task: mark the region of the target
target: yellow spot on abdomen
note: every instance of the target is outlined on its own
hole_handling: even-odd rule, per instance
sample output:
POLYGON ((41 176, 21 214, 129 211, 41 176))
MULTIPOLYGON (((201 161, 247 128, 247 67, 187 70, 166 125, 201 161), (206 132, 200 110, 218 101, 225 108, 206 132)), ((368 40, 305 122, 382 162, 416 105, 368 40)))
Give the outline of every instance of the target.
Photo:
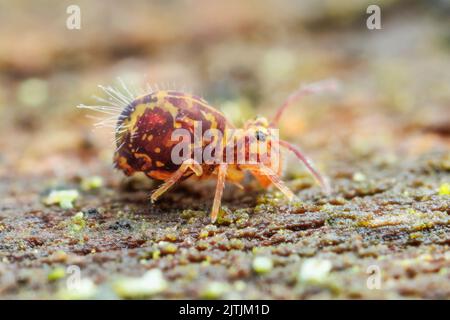
POLYGON ((140 170, 145 171, 151 168, 152 164, 152 160, 147 154, 139 153, 135 153, 134 156, 138 159, 144 159, 145 163, 140 170))
POLYGON ((159 167, 163 167, 164 165, 165 164, 159 161, 156 161, 156 166, 159 167))
POLYGON ((140 153, 135 153, 134 155, 137 159, 141 159, 141 158, 145 160, 147 163, 151 164, 152 162, 151 158, 146 154, 140 153))
POLYGON ((161 151, 162 150, 158 147, 157 146, 154 150, 155 153, 160 153, 161 151))
POLYGON ((129 165, 126 158, 122 156, 120 156, 118 160, 118 164, 121 169, 124 170, 129 174, 133 172, 133 168, 129 165))

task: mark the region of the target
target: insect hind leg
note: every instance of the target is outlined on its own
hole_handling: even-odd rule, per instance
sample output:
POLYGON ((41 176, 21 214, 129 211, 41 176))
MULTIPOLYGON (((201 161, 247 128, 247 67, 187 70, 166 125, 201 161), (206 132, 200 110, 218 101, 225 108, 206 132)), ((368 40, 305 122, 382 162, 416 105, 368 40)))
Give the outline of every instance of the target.
POLYGON ((181 179, 188 170, 192 170, 197 176, 201 176, 203 173, 203 169, 199 163, 192 159, 186 159, 181 165, 167 180, 152 193, 150 198, 152 203, 153 203, 164 193, 169 189, 177 182, 181 179))

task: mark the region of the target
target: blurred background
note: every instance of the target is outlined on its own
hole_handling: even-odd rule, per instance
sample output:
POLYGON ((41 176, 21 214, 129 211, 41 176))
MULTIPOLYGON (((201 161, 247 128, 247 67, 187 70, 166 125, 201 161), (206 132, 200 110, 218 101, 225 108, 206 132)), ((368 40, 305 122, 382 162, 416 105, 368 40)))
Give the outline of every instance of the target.
POLYGON ((383 162, 430 152, 448 150, 450 129, 450 3, 444 0, 422 1, 403 1, 399 0, 369 1, 354 0, 288 1, 255 0, 245 1, 55 1, 20 1, 0 1, 0 173, 3 177, 68 176, 97 172, 99 166, 110 172, 112 155, 111 129, 93 130, 93 120, 86 117, 86 111, 75 108, 79 103, 96 104, 91 95, 103 95, 97 85, 117 85, 116 77, 121 76, 127 83, 148 83, 176 89, 186 87, 203 96, 214 106, 220 109, 237 125, 247 118, 259 114, 270 116, 289 94, 301 84, 328 78, 337 78, 341 84, 340 93, 309 97, 291 109, 283 118, 280 127, 283 136, 301 145, 324 168, 340 160, 351 161, 365 159, 383 162), (367 6, 375 3, 381 7, 381 30, 369 30, 366 26, 367 6), (66 28, 67 7, 77 4, 81 11, 81 30, 70 30, 66 28))
POLYGON ((376 0, 226 0, 95 1, 81 0, 46 1, 0 0, 0 297, 5 298, 41 298, 57 296, 61 298, 103 298, 152 296, 164 288, 166 277, 171 286, 158 297, 173 298, 324 298, 377 298, 418 297, 448 299, 449 291, 448 173, 450 168, 450 2, 446 0, 412 1, 376 0), (301 85, 331 77, 340 81, 340 91, 309 96, 286 112, 280 124, 281 137, 300 145, 332 182, 333 194, 326 198, 297 161, 287 165, 284 178, 302 202, 287 205, 273 193, 260 192, 249 183, 245 191, 227 187, 224 197, 225 214, 215 226, 208 219, 212 190, 193 183, 180 191, 168 192, 165 200, 151 206, 148 200, 150 185, 134 187, 112 168, 113 128, 94 129, 93 111, 76 108, 77 104, 99 104, 92 96, 106 97, 98 85, 119 86, 118 76, 131 86, 147 83, 173 89, 188 88, 222 111, 236 125, 258 114, 270 117, 287 96, 301 85), (383 269, 383 290, 368 289, 366 269, 373 262, 383 269), (67 266, 79 266, 83 273, 82 292, 66 292, 65 285, 70 278, 67 266), (302 270, 320 272, 324 265, 326 275, 333 268, 326 286, 312 286, 304 279, 302 270), (367 6, 375 4, 381 8, 381 30, 367 29, 367 6), (67 29, 68 8, 74 4, 80 7, 82 29, 67 29), (138 277, 112 290, 111 285, 118 275, 138 277), (254 257, 264 254, 262 270, 254 257), (259 273, 272 270, 264 278, 259 273), (150 287, 143 291, 142 281, 150 287))

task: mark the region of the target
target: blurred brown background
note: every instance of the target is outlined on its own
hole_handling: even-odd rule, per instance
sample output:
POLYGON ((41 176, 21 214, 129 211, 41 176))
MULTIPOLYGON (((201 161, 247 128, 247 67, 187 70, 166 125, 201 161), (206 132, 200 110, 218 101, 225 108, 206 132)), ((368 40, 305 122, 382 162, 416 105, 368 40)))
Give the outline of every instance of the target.
POLYGON ((355 0, 287 1, 264 0, 190 1, 12 1, 0 0, 0 298, 113 298, 154 297, 154 283, 141 277, 153 268, 171 284, 157 298, 303 299, 308 298, 426 298, 449 299, 449 249, 450 91, 450 5, 448 1, 355 0), (301 146, 332 182, 333 193, 325 197, 297 162, 288 163, 285 179, 300 200, 290 204, 273 192, 264 192, 247 183, 244 192, 228 186, 224 196, 224 216, 213 226, 208 218, 213 190, 195 182, 167 193, 156 205, 149 204, 150 185, 134 185, 112 169, 113 128, 93 130, 93 113, 75 107, 80 104, 97 104, 92 95, 104 96, 98 84, 118 86, 117 76, 129 84, 149 83, 176 89, 186 86, 224 112, 236 125, 259 113, 270 117, 287 96, 301 84, 334 77, 341 83, 339 92, 308 97, 285 114, 279 127, 284 138, 301 146), (68 266, 80 266, 85 286, 81 292, 67 290, 68 266), (374 3, 380 6, 382 30, 367 30, 367 6, 374 3), (367 285, 367 267, 375 265, 382 269, 383 290, 372 290, 367 285), (53 190, 78 192, 72 208, 48 200, 53 190), (67 7, 76 4, 81 8, 81 30, 66 29, 67 7), (319 285, 304 280, 303 270, 322 273, 318 265, 325 265, 324 282, 319 285), (269 271, 254 265, 257 255, 269 260, 269 271), (115 287, 116 279, 122 276, 136 277, 115 287), (84 188, 85 179, 96 189, 84 188))
POLYGON ((0 1, 0 173, 5 176, 14 173, 26 175, 72 175, 88 169, 87 161, 103 159, 105 165, 109 164, 113 148, 109 137, 111 130, 92 131, 93 121, 85 117, 86 113, 74 107, 80 103, 93 104, 92 94, 103 95, 96 85, 117 85, 116 77, 120 76, 128 83, 147 83, 174 88, 189 87, 219 108, 237 124, 246 118, 259 113, 269 116, 288 94, 300 84, 331 77, 341 81, 341 93, 310 97, 287 113, 281 124, 282 134, 299 144, 324 163, 376 155, 386 159, 429 152, 447 150, 450 121, 450 38, 448 17, 450 8, 448 1, 287 1, 249 1, 0 1), (81 30, 67 30, 66 25, 66 7, 75 3, 81 7, 81 30), (366 26, 368 4, 378 4, 381 8, 382 30, 368 30, 366 26), (84 147, 93 157, 79 159, 84 147))

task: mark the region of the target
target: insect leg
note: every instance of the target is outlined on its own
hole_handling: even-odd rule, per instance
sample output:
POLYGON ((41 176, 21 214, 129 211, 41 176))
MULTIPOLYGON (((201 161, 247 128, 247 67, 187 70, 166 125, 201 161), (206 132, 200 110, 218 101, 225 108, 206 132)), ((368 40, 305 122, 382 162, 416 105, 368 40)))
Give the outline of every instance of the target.
POLYGON ((201 176, 203 174, 203 170, 200 164, 198 164, 195 160, 191 159, 186 159, 181 165, 167 180, 152 193, 151 198, 151 203, 155 202, 159 197, 171 187, 180 179, 181 179, 187 170, 192 170, 197 176, 201 176))
POLYGON ((294 153, 296 157, 302 161, 313 176, 318 182, 326 193, 330 193, 330 187, 327 179, 318 172, 314 167, 313 163, 305 156, 303 154, 299 149, 297 146, 293 145, 288 142, 281 140, 279 142, 280 145, 294 153))
POLYGON ((273 183, 291 202, 295 197, 293 193, 285 184, 280 178, 278 174, 268 167, 263 165, 260 165, 257 170, 252 170, 253 174, 258 175, 263 175, 273 183))
POLYGON ((227 171, 227 164, 221 164, 219 165, 217 182, 215 194, 213 205, 210 216, 213 223, 216 221, 220 208, 223 191, 225 186, 225 182, 227 171))

